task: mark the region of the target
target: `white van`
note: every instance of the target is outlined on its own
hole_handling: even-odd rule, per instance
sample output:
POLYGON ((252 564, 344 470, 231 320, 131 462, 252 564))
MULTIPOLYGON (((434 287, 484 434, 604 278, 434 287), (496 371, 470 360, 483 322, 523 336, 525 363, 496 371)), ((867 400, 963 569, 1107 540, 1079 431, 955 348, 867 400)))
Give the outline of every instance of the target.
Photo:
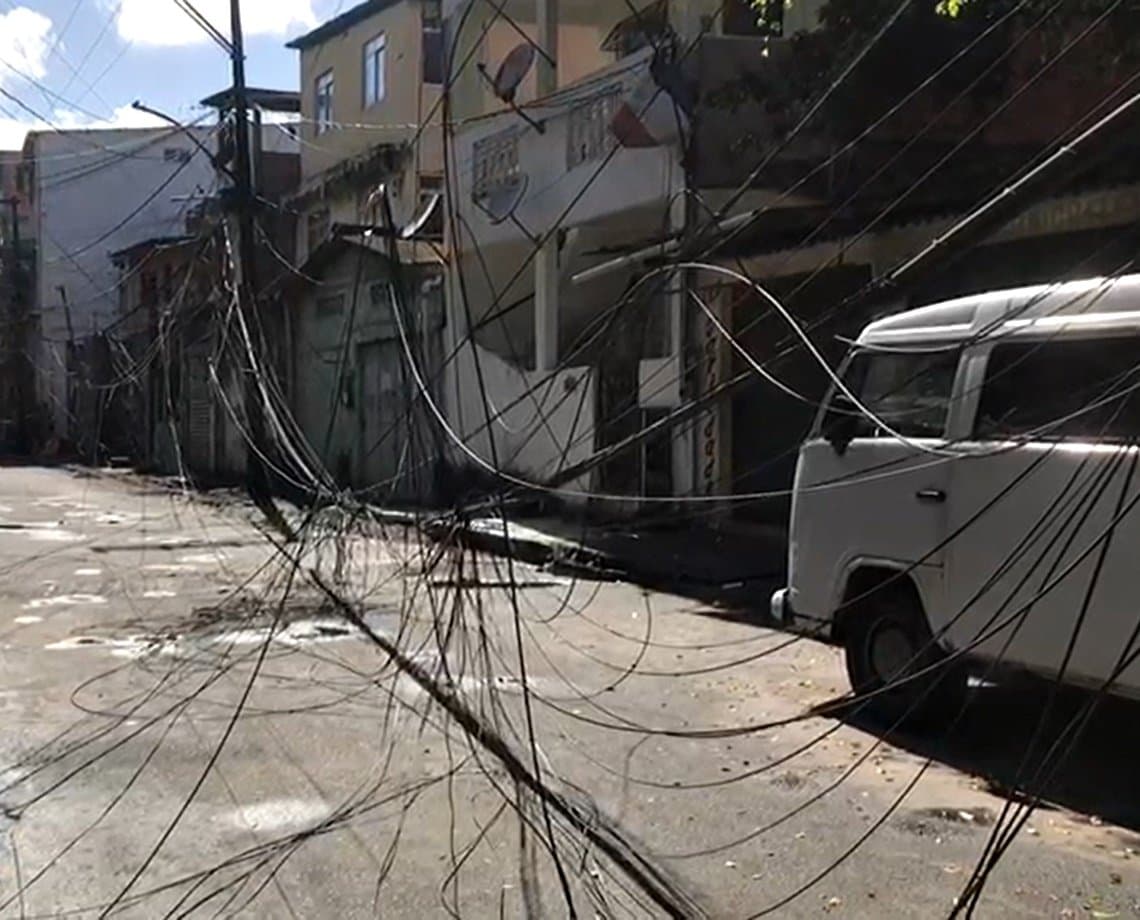
POLYGON ((771 599, 775 619, 844 645, 851 686, 883 715, 903 718, 961 698, 966 672, 1011 667, 1140 698, 1140 449, 1140 275, 986 293, 916 309, 872 323, 858 338, 799 455, 791 514, 788 585, 771 599))

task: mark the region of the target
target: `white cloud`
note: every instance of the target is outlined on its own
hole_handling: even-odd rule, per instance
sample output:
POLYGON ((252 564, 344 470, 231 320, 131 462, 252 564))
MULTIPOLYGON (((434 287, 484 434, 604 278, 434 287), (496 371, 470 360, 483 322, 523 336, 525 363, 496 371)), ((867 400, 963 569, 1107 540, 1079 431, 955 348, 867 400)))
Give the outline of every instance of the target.
MULTIPOLYGON (((19 87, 16 95, 27 99, 25 78, 42 79, 47 72, 47 59, 52 43, 53 20, 21 5, 0 16, 0 74, 0 87, 19 87)), ((47 111, 43 101, 35 97, 35 109, 51 120, 51 125, 0 95, 0 150, 14 150, 22 147, 27 132, 32 130, 159 127, 168 123, 128 105, 119 106, 106 118, 96 119, 65 107, 47 111)), ((157 20, 163 18, 160 11, 174 10, 176 31, 184 34, 197 29, 170 0, 142 0, 138 2, 127 0, 122 4, 124 16, 130 9, 150 11, 157 20)), ((270 4, 247 1, 242 5, 260 13, 256 21, 263 26, 270 4)), ((276 0, 283 5, 307 7, 308 3, 295 0, 276 0)), ((225 4, 226 0, 201 3, 206 8, 225 4)))
POLYGON ((0 117, 0 151, 18 150, 22 147, 28 127, 27 123, 4 117, 0 117))
POLYGON ((0 58, 7 66, 0 66, 0 85, 11 83, 17 74, 38 79, 46 75, 46 60, 50 46, 50 38, 53 24, 51 19, 26 7, 19 6, 0 16, 0 58))
POLYGON ((94 120, 70 110, 58 110, 54 113, 53 120, 56 127, 63 129, 168 127, 169 123, 149 113, 138 110, 129 105, 117 107, 109 119, 94 120))
MULTIPOLYGON (((170 0, 123 0, 118 8, 117 28, 121 39, 140 45, 155 46, 181 46, 208 42, 208 36, 186 13, 170 0)), ((311 0, 242 0, 243 30, 247 36, 264 35, 283 36, 293 26, 312 27, 318 24, 311 0)), ((229 36, 229 0, 195 0, 194 7, 224 35, 229 36)))
POLYGON ((165 127, 169 124, 154 116, 126 105, 116 108, 109 118, 96 120, 71 110, 57 109, 51 113, 52 125, 32 119, 20 120, 0 117, 0 150, 13 150, 22 148, 26 132, 34 130, 50 130, 54 128, 65 130, 76 130, 102 128, 130 128, 165 127))

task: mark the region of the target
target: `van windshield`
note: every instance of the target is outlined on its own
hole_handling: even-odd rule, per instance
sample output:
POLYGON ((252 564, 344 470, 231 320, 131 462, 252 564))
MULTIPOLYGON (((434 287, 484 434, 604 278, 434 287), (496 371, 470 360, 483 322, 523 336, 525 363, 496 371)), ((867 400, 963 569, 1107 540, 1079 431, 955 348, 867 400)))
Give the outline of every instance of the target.
MULTIPOLYGON (((957 348, 933 350, 928 346, 924 351, 860 351, 851 357, 844 375, 845 382, 867 408, 890 429, 905 437, 936 438, 944 435, 960 353, 957 348)), ((871 419, 864 416, 857 427, 855 437, 892 437, 891 433, 871 419)), ((846 401, 833 396, 828 412, 848 412, 846 401)))
POLYGON ((978 439, 1006 439, 1030 437, 1039 440, 1122 442, 1140 440, 1140 399, 1134 391, 1140 384, 1140 340, 1131 336, 1122 338, 1066 339, 1009 342, 996 345, 990 354, 973 434, 978 439))

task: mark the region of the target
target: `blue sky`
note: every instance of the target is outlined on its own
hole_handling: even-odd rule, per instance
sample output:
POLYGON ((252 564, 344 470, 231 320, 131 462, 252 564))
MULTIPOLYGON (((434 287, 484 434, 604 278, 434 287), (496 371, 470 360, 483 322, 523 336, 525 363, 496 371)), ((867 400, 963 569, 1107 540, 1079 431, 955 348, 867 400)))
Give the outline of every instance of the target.
MULTIPOLYGON (((135 99, 185 120, 201 113, 196 101, 229 84, 229 62, 222 52, 172 0, 0 0, 0 107, 0 149, 19 147, 28 128, 151 124, 150 118, 129 108, 135 99)), ((241 0, 247 48, 247 72, 250 85, 295 89, 298 81, 297 52, 284 48, 284 42, 356 4, 357 0, 241 0)), ((194 5, 228 36, 228 0, 194 0, 194 5)))

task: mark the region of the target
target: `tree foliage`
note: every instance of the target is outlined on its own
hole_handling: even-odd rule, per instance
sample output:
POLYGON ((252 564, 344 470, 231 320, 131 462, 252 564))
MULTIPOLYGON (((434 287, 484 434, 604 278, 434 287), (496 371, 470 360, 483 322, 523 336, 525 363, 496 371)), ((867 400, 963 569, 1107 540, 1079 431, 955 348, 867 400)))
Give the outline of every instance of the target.
MULTIPOLYGON (((1114 85, 1140 70, 1140 4, 1119 0, 912 0, 832 101, 832 122, 842 134, 845 122, 852 129, 883 111, 949 61, 932 92, 949 98, 964 90, 978 102, 990 101, 1020 79, 1017 68, 1037 68, 1094 22, 1096 34, 1082 42, 1083 56, 1071 55, 1064 64, 1081 80, 1093 78, 1114 85), (1027 31, 1032 33, 1032 41, 1017 42, 1027 31), (1019 42, 1018 54, 1008 53, 1019 42)), ((821 8, 819 29, 787 37, 795 49, 793 69, 787 75, 805 97, 813 96, 833 79, 899 9, 899 0, 827 0, 821 8)), ((758 14, 772 15, 772 0, 751 0, 758 14)))

